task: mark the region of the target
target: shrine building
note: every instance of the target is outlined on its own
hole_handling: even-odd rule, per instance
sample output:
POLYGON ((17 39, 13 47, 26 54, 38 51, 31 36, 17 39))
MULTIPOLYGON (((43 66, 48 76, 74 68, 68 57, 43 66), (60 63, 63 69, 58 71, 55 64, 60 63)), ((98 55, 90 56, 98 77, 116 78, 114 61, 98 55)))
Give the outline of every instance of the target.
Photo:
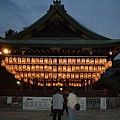
POLYGON ((28 27, 20 32, 4 39, 0 39, 0 50, 1 66, 5 67, 7 71, 15 75, 13 76, 21 82, 21 90, 41 90, 41 93, 45 93, 53 91, 54 87, 58 86, 66 90, 69 87, 73 87, 79 91, 83 90, 87 92, 92 93, 94 83, 98 81, 103 73, 105 73, 108 68, 112 66, 112 63, 115 57, 119 54, 120 50, 120 40, 113 40, 104 36, 98 34, 92 31, 77 21, 73 17, 68 14, 60 0, 55 0, 45 15, 28 27))

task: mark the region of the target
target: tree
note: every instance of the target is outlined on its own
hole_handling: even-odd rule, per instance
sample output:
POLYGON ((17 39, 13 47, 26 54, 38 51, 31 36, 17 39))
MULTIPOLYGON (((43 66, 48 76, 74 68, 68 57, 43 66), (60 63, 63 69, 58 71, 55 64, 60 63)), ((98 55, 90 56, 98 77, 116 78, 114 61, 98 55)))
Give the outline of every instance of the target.
POLYGON ((5 37, 8 37, 13 35, 17 33, 17 31, 10 29, 7 31, 5 31, 5 37))

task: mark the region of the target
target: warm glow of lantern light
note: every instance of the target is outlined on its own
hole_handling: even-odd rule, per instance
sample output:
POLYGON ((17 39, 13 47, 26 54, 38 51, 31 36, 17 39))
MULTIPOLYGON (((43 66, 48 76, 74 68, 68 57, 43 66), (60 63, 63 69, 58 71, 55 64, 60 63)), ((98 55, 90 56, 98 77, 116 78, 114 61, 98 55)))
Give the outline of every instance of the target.
POLYGON ((7 54, 9 53, 9 50, 5 48, 3 51, 6 55, 7 54))
MULTIPOLYGON (((33 79, 37 79, 40 81, 42 81, 37 85, 40 86, 44 86, 44 83, 40 83, 43 82, 45 78, 46 80, 46 86, 64 86, 64 82, 66 82, 66 79, 70 79, 69 82, 72 82, 68 84, 71 86, 83 86, 82 83, 79 82, 82 80, 86 80, 88 81, 87 84, 91 85, 90 80, 91 79, 95 80, 94 81, 94 82, 98 81, 102 73, 106 71, 106 69, 107 69, 112 66, 112 61, 107 61, 107 59, 105 58, 64 58, 28 58, 22 57, 24 58, 18 57, 5 57, 5 59, 1 61, 1 65, 5 67, 7 71, 8 71, 15 75, 15 78, 22 80, 27 83, 29 78, 30 80, 30 84, 34 84, 33 79), (62 79, 60 80, 58 82, 58 79, 62 79), (52 81, 53 78, 53 83, 51 83, 52 81)), ((9 50, 8 53, 10 53, 9 50)))

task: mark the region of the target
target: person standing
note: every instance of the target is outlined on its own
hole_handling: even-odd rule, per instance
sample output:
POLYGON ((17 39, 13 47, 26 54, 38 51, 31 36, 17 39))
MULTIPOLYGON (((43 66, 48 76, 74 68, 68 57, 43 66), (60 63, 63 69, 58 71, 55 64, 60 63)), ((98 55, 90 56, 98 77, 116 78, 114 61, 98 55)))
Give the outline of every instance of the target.
POLYGON ((68 120, 76 120, 75 115, 76 108, 75 107, 78 102, 77 101, 77 97, 74 93, 72 88, 69 88, 68 90, 69 94, 67 98, 68 114, 68 120))
POLYGON ((53 120, 56 120, 57 114, 58 116, 58 120, 61 120, 61 116, 62 112, 64 99, 63 100, 63 95, 60 94, 60 90, 58 87, 55 91, 55 94, 53 94, 53 99, 52 97, 53 103, 53 120))

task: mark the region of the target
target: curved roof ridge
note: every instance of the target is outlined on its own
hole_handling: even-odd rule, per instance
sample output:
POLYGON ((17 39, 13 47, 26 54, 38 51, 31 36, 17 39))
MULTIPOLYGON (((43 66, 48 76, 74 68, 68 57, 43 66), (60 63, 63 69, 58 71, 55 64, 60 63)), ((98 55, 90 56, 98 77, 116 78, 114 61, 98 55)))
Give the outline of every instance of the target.
POLYGON ((90 36, 90 38, 98 40, 97 39, 105 40, 103 39, 110 39, 106 37, 105 37, 94 32, 86 27, 82 24, 76 20, 71 16, 68 14, 64 8, 64 5, 60 3, 62 2, 59 0, 55 0, 57 1, 53 1, 54 5, 50 5, 50 7, 48 11, 48 12, 35 22, 25 29, 12 36, 5 38, 8 39, 19 39, 24 38, 25 35, 32 34, 32 31, 33 33, 35 29, 36 31, 36 29, 41 27, 44 26, 44 23, 53 16, 56 14, 54 13, 59 13, 69 24, 77 30, 79 30, 80 33, 80 31, 82 32, 86 35, 90 36))

